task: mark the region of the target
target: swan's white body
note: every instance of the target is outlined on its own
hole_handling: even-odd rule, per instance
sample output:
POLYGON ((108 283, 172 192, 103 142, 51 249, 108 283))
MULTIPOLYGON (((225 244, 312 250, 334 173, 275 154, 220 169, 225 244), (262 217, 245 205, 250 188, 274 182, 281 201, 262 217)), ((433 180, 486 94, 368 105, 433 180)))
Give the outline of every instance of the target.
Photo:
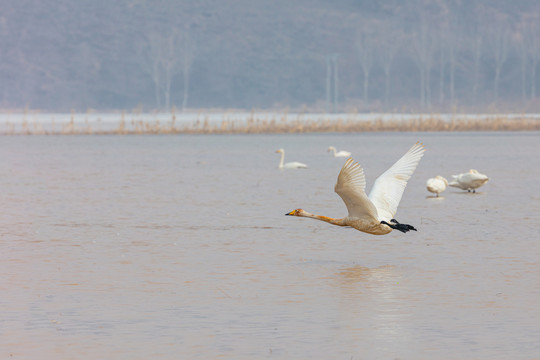
POLYGON ((375 181, 368 197, 365 192, 366 183, 363 168, 351 158, 346 161, 339 174, 335 187, 335 191, 342 199, 348 210, 348 216, 341 219, 332 218, 312 214, 298 208, 286 214, 288 215, 312 218, 341 226, 349 226, 364 232, 376 235, 384 235, 395 229, 404 232, 415 230, 412 226, 405 224, 399 224, 394 218, 408 180, 412 175, 424 153, 425 149, 422 144, 416 143, 409 151, 375 181))
POLYGON ((350 157, 351 155, 351 153, 347 151, 342 150, 342 151, 337 152, 336 148, 332 146, 331 146, 329 147, 328 148, 328 152, 333 151, 333 156, 336 157, 350 157))
POLYGON ((449 186, 460 188, 460 189, 475 192, 475 190, 485 184, 490 179, 486 175, 479 173, 476 169, 472 169, 468 172, 457 175, 453 175, 453 180, 449 184, 449 186))
POLYGON ((440 176, 436 176, 435 178, 431 178, 427 180, 426 184, 427 190, 431 192, 431 193, 435 193, 437 197, 438 197, 441 192, 445 191, 448 185, 447 181, 444 177, 440 176))
POLYGON ((279 168, 306 168, 309 167, 305 164, 298 162, 292 162, 284 163, 284 160, 285 152, 283 149, 280 149, 276 150, 276 153, 281 153, 281 157, 279 165, 279 168))

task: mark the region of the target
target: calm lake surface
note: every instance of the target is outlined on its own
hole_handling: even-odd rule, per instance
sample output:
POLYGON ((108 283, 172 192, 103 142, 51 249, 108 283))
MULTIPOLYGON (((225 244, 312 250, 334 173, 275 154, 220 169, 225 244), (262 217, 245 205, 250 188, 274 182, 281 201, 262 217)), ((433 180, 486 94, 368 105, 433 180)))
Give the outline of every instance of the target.
POLYGON ((0 226, 0 358, 9 359, 422 359, 540 359, 540 133, 373 133, 369 134, 207 136, 9 136, 0 138, 0 226), (403 196, 396 219, 415 226, 419 231, 376 236, 311 220, 283 216, 295 208, 333 217, 346 216, 346 207, 332 189, 345 158, 333 158, 326 150, 329 145, 350 151, 365 169, 368 186, 419 139, 428 148, 403 196), (488 175, 491 180, 474 195, 451 187, 438 199, 429 196, 424 184, 429 177, 456 174, 473 168, 488 175), (310 169, 278 170, 278 148, 286 149, 285 160, 309 164, 310 169))

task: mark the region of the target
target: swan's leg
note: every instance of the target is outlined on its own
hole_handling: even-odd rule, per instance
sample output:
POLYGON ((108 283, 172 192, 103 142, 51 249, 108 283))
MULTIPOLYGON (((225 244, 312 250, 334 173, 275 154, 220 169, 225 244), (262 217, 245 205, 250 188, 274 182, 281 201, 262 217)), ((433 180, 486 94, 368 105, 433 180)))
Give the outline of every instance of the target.
POLYGON ((405 227, 409 230, 411 230, 418 231, 412 225, 399 223, 396 219, 391 219, 391 222, 395 224, 397 225, 395 226, 400 226, 405 227))
POLYGON ((411 230, 417 231, 417 229, 412 226, 413 225, 399 223, 396 219, 392 219, 389 221, 393 224, 389 224, 385 221, 381 221, 381 224, 384 224, 391 227, 393 229, 395 229, 404 233, 405 233, 411 230))

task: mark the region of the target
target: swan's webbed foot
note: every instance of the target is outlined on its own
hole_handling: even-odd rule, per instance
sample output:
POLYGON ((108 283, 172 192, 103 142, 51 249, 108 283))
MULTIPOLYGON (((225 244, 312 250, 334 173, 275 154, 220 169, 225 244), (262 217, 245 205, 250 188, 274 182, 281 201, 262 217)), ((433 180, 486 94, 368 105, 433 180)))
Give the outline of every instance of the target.
POLYGON ((415 231, 417 231, 417 229, 412 226, 413 225, 399 223, 396 219, 392 219, 389 221, 393 224, 390 224, 385 221, 381 221, 381 224, 384 224, 392 228, 401 232, 405 233, 412 230, 415 231))

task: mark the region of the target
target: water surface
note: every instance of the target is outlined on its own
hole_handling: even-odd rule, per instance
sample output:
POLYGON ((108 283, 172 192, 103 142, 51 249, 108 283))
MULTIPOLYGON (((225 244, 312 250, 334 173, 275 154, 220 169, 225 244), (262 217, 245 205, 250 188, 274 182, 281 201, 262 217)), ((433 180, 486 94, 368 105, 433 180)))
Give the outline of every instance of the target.
POLYGON ((0 140, 0 177, 2 210, 0 214, 0 357, 18 359, 269 359, 528 359, 540 357, 540 230, 538 183, 540 133, 377 133, 360 135, 143 136, 29 136, 5 137, 0 140), (333 158, 325 151, 330 144, 352 152, 365 169, 369 189, 375 179, 420 139, 428 149, 403 196, 396 219, 416 226, 419 231, 376 236, 307 219, 284 217, 284 213, 299 207, 318 214, 342 218, 347 210, 332 188, 344 160, 333 158), (440 174, 446 177, 472 168, 488 175, 490 180, 476 195, 450 188, 437 200, 424 189, 427 178, 440 174), (302 161, 311 168, 279 171, 277 148, 286 149, 286 161, 302 161))

